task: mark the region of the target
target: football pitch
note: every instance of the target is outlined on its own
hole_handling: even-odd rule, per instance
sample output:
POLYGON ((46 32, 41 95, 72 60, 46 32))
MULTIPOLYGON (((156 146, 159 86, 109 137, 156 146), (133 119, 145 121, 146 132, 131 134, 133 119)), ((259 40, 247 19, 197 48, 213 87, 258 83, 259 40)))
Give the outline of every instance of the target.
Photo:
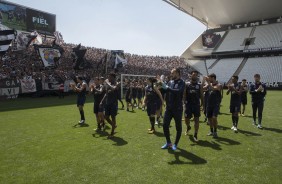
MULTIPOLYGON (((120 109, 117 118, 117 126, 115 137, 111 139, 106 139, 110 130, 109 124, 105 132, 97 133, 92 129, 96 129, 96 121, 93 112, 93 97, 89 95, 85 107, 85 112, 87 127, 74 127, 80 117, 76 105, 76 96, 66 96, 63 100, 56 97, 32 98, 21 98, 14 100, 0 102, 0 183, 98 183, 195 183, 226 183, 231 184, 244 183, 266 183, 277 184, 282 182, 282 117, 281 112, 282 102, 281 91, 268 91, 263 114, 263 129, 261 130, 252 125, 250 96, 248 96, 248 103, 245 117, 240 117, 238 126, 239 132, 235 133, 230 129, 232 125, 229 110, 229 104, 230 96, 224 96, 219 117, 219 128, 218 132, 219 138, 215 139, 206 135, 210 129, 203 121, 203 115, 200 119, 199 140, 198 144, 192 141, 193 127, 188 136, 183 135, 186 127, 183 121, 183 133, 176 152, 159 149, 165 142, 165 140, 161 126, 157 127, 155 134, 148 134, 147 130, 150 126, 146 113, 139 109, 135 109, 135 112, 128 112, 120 109)), ((172 120, 171 135, 173 142, 176 134, 174 122, 172 120)))

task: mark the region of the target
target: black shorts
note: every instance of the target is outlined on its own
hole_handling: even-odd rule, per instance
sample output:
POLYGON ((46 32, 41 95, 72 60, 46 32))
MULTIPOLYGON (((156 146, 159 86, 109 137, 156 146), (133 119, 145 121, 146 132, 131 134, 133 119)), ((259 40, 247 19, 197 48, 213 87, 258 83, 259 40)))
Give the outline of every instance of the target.
POLYGON ((114 104, 109 104, 105 105, 105 116, 116 116, 117 115, 118 107, 117 109, 118 104, 116 103, 112 103, 114 104))
POLYGON ((98 103, 94 103, 93 113, 94 112, 96 114, 100 112, 104 112, 104 108, 103 104, 101 105, 98 103))
POLYGON ((155 115, 157 110, 157 103, 147 103, 147 114, 148 116, 155 115))
POLYGON ((77 107, 80 106, 84 106, 86 99, 86 97, 78 97, 77 100, 77 107))
POLYGON ((230 113, 233 113, 240 112, 240 108, 241 104, 231 104, 230 107, 230 113))
POLYGON ((132 94, 132 98, 135 99, 137 98, 137 94, 132 94))
POLYGON ((207 118, 217 117, 219 113, 219 105, 215 105, 217 106, 208 106, 207 109, 207 118))
POLYGON ((196 117, 200 117, 200 105, 196 105, 186 104, 185 106, 185 110, 184 114, 185 118, 190 118, 188 119, 192 118, 193 114, 195 118, 196 117))
POLYGON ((131 103, 132 102, 132 98, 128 96, 126 96, 126 101, 127 103, 131 103))
POLYGON ((247 105, 247 97, 243 97, 242 95, 241 100, 241 104, 246 105, 247 105))

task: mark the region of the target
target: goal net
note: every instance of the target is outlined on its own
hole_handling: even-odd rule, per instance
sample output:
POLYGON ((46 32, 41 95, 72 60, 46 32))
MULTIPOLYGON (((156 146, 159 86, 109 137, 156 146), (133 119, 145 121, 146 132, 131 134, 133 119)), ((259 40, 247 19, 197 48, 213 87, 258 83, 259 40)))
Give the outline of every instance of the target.
POLYGON ((121 90, 120 88, 121 92, 121 97, 124 98, 124 87, 126 78, 128 80, 134 80, 132 79, 137 80, 144 80, 150 77, 155 77, 157 76, 147 75, 141 75, 125 74, 121 74, 121 90))

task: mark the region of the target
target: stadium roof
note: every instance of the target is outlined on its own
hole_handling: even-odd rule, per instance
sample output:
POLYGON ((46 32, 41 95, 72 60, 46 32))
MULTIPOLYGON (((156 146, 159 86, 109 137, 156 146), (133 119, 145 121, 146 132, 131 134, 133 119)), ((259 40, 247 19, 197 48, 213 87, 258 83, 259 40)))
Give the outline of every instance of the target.
POLYGON ((220 27, 220 25, 233 24, 242 23, 272 18, 282 17, 282 0, 163 0, 171 5, 195 18, 210 28, 220 27))

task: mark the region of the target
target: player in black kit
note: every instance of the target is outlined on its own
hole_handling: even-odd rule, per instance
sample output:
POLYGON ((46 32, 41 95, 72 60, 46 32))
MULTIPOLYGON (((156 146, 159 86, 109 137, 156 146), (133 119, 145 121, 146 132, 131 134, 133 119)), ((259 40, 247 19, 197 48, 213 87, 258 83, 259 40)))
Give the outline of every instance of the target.
POLYGON ((132 88, 132 92, 133 106, 136 107, 137 105, 137 100, 136 102, 137 94, 137 81, 134 80, 132 83, 133 84, 132 88))
POLYGON ((209 121, 210 125, 210 133, 207 135, 211 136, 211 135, 215 138, 217 138, 218 137, 217 132, 217 117, 219 113, 219 109, 221 94, 220 95, 222 86, 216 80, 216 75, 212 73, 208 77, 204 77, 203 80, 203 84, 206 80, 207 84, 202 88, 210 90, 208 91, 209 95, 207 99, 207 117, 209 121))
POLYGON ((118 98, 117 87, 115 79, 116 79, 116 74, 114 73, 110 73, 108 77, 108 79, 106 79, 104 83, 104 87, 106 91, 106 93, 102 101, 102 103, 105 103, 105 118, 107 121, 112 127, 110 135, 109 134, 108 138, 112 138, 114 136, 116 127, 117 127, 116 122, 117 110, 119 109, 117 108, 118 98))
POLYGON ((94 99, 94 106, 93 110, 96 117, 97 124, 97 128, 96 131, 103 130, 105 129, 104 114, 104 106, 101 102, 105 94, 105 92, 103 88, 103 84, 102 86, 101 81, 98 77, 94 79, 94 83, 90 86, 90 92, 93 93, 94 99))
POLYGON ((230 104, 230 113, 232 113, 232 118, 233 126, 230 128, 236 132, 237 132, 239 117, 240 108, 241 104, 241 92, 242 90, 240 85, 238 82, 238 76, 232 76, 232 84, 230 84, 228 85, 228 89, 226 93, 227 95, 231 93, 230 104))
POLYGON ((138 101, 137 108, 138 109, 142 107, 142 99, 143 93, 142 95, 143 91, 142 92, 143 88, 144 88, 141 80, 139 80, 137 87, 137 97, 138 101))
POLYGON ((132 86, 130 81, 129 80, 125 86, 126 91, 125 100, 126 98, 126 103, 127 111, 129 111, 129 106, 131 106, 133 112, 134 110, 133 111, 132 96, 132 86))
POLYGON ((73 90, 74 91, 77 93, 77 106, 79 110, 81 116, 81 120, 79 122, 80 126, 81 125, 85 124, 85 119, 84 112, 83 108, 86 100, 86 86, 87 86, 85 82, 84 82, 82 77, 76 77, 76 83, 77 83, 76 85, 71 83, 70 86, 73 90))
POLYGON ((151 77, 152 78, 148 78, 147 82, 147 86, 145 88, 145 95, 144 99, 143 106, 147 105, 147 114, 149 117, 151 128, 147 130, 149 131, 148 134, 153 134, 155 131, 154 125, 155 123, 155 117, 157 109, 157 101, 159 97, 161 100, 162 105, 163 103, 163 99, 161 94, 157 87, 156 88, 155 84, 157 81, 156 79, 151 77))
POLYGON ((166 91, 166 110, 164 115, 163 124, 163 128, 164 134, 166 138, 166 143, 160 148, 164 149, 171 148, 176 151, 178 143, 181 137, 182 129, 182 125, 183 103, 183 95, 185 87, 185 83, 180 77, 180 69, 175 69, 175 68, 171 70, 171 78, 172 80, 168 82, 168 84, 163 83, 163 87, 166 91), (173 145, 172 145, 170 137, 170 133, 169 129, 172 118, 174 118, 175 122, 176 130, 177 131, 175 141, 173 145))
POLYGON ((256 125, 256 114, 258 110, 258 123, 257 127, 261 129, 262 129, 262 114, 264 106, 264 104, 266 93, 266 88, 265 84, 261 83, 260 80, 260 76, 259 74, 255 74, 254 77, 255 83, 251 84, 250 87, 250 93, 252 97, 252 101, 253 119, 253 124, 256 125))
POLYGON ((245 116, 245 108, 247 104, 247 98, 248 86, 246 82, 246 79, 243 79, 241 85, 242 89, 241 96, 241 101, 242 107, 241 116, 245 116))
POLYGON ((191 76, 191 81, 187 83, 186 83, 185 87, 184 96, 185 110, 184 114, 185 118, 185 122, 187 126, 187 131, 186 129, 185 135, 187 135, 189 130, 191 129, 190 123, 190 119, 194 116, 194 122, 195 120, 194 129, 195 127, 194 134, 193 138, 197 143, 198 139, 199 122, 200 112, 200 107, 202 106, 203 102, 203 94, 202 85, 198 83, 198 71, 192 71, 191 76))
POLYGON ((121 92, 122 88, 120 80, 117 80, 117 86, 118 100, 122 105, 122 109, 124 109, 124 104, 122 100, 121 92))

